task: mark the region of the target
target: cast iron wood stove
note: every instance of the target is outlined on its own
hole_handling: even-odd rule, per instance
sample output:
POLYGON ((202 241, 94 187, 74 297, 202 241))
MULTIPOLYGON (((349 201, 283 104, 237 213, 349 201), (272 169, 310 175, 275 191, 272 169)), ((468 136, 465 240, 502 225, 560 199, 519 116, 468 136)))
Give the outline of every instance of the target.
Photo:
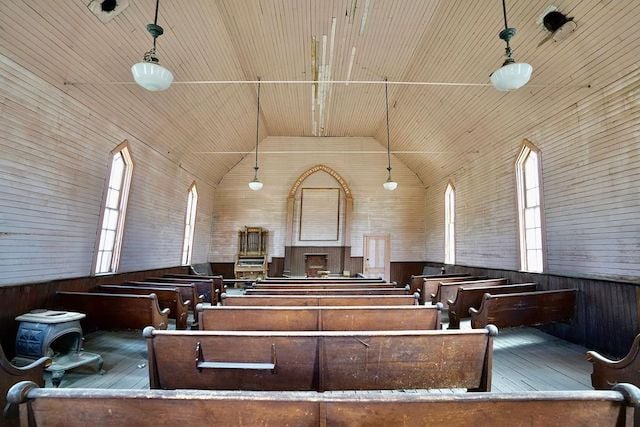
POLYGON ((16 356, 11 362, 17 366, 24 366, 43 356, 52 357, 52 363, 46 370, 51 372, 53 383, 55 387, 59 386, 66 371, 82 365, 96 363, 98 373, 102 373, 103 360, 100 355, 82 351, 81 344, 83 339, 80 320, 84 318, 85 314, 74 312, 56 311, 44 310, 35 310, 17 317, 16 321, 20 322, 16 339, 16 356))

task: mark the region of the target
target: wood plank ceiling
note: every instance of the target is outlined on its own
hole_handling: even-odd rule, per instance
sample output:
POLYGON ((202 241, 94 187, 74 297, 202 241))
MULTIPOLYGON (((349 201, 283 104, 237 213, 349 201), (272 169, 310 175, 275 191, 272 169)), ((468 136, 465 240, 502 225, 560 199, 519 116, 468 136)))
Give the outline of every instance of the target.
MULTIPOLYGON (((502 62, 503 44, 496 36, 502 26, 500 1, 436 0, 218 0, 214 1, 166 0, 160 3, 159 23, 166 31, 159 41, 160 63, 173 71, 176 81, 223 80, 320 80, 317 85, 264 85, 262 136, 373 136, 385 144, 383 87, 379 85, 323 84, 322 80, 383 80, 488 83, 488 76, 502 62)), ((241 159, 241 154, 204 154, 200 152, 251 151, 255 142, 255 85, 175 85, 163 93, 150 93, 134 85, 112 82, 131 82, 130 68, 152 44, 144 25, 153 17, 154 0, 136 0, 105 25, 86 7, 89 0, 7 0, 0 3, 0 52, 87 106, 98 115, 214 185, 241 159)), ((392 150, 419 152, 398 155, 427 184, 450 173, 494 144, 499 144, 557 115, 633 70, 640 52, 636 29, 640 16, 637 0, 510 0, 509 5, 510 24, 519 30, 513 42, 516 60, 530 62, 535 69, 531 84, 520 91, 504 94, 490 87, 390 86, 392 150), (562 43, 550 42, 537 46, 547 33, 536 21, 551 4, 576 19, 578 30, 562 43)))

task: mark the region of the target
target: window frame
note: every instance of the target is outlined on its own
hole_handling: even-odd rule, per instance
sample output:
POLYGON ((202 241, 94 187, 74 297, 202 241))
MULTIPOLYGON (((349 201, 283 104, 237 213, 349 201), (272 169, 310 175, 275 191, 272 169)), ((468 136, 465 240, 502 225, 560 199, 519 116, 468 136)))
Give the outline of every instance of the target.
POLYGON ((534 273, 544 273, 548 271, 547 262, 546 229, 545 222, 544 205, 543 171, 541 150, 529 140, 525 139, 522 143, 515 162, 517 214, 518 218, 518 232, 517 236, 518 242, 518 254, 520 261, 520 271, 534 273), (541 244, 540 251, 542 259, 541 270, 537 270, 529 268, 529 262, 527 254, 527 246, 525 214, 527 209, 526 202, 526 186, 525 163, 531 153, 535 153, 537 157, 538 191, 538 205, 540 220, 539 226, 540 230, 540 238, 541 244))
POLYGON ((96 238, 94 254, 91 269, 91 275, 96 276, 114 274, 118 272, 121 255, 126 216, 128 202, 132 180, 134 164, 129 143, 125 140, 110 152, 110 160, 104 185, 96 238), (104 219, 106 211, 114 159, 119 153, 121 155, 124 163, 124 170, 118 204, 118 216, 110 264, 109 271, 97 272, 99 266, 98 262, 98 258, 100 254, 100 243, 102 236, 104 219))
POLYGON ((189 188, 187 192, 187 204, 185 214, 183 237, 183 244, 181 256, 181 265, 186 266, 191 264, 193 252, 193 245, 195 233, 196 218, 197 214, 198 193, 195 180, 189 188), (187 241, 187 231, 189 231, 189 238, 187 241), (190 230, 186 230, 188 226, 190 230))
POLYGON ((454 265, 456 258, 456 242, 455 235, 456 229, 455 225, 456 213, 456 192, 455 187, 450 180, 445 188, 444 197, 444 228, 445 232, 444 253, 444 263, 450 265, 454 265), (451 227, 453 229, 452 232, 448 229, 451 227), (450 199, 449 194, 453 194, 450 199), (453 211, 451 216, 450 210, 453 211))

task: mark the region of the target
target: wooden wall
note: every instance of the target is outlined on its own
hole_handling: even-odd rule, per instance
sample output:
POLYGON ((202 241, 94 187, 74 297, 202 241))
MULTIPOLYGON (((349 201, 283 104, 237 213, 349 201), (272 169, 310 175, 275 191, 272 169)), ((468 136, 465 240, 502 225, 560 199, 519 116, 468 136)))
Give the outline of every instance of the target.
POLYGON ((34 309, 45 308, 48 299, 58 291, 88 291, 101 284, 115 284, 127 281, 136 281, 165 274, 184 274, 188 273, 188 267, 179 266, 152 270, 139 271, 94 277, 86 277, 20 285, 0 287, 0 342, 5 352, 12 356, 15 343, 15 338, 17 331, 17 323, 14 319, 19 315, 26 313, 34 309))
POLYGON ((101 117, 60 90, 42 80, 4 56, 0 55, 0 127, 0 142, 0 284, 30 283, 61 278, 90 276, 95 252, 95 244, 107 170, 111 161, 111 151, 124 140, 129 141, 134 167, 125 225, 120 272, 157 268, 180 264, 181 260, 187 192, 192 182, 196 180, 199 196, 196 220, 193 262, 208 261, 214 195, 211 187, 141 141, 101 117))
POLYGON ((640 130, 640 73, 633 72, 595 91, 591 95, 562 112, 551 120, 539 121, 534 125, 515 133, 505 133, 498 144, 482 143, 482 155, 449 176, 444 176, 428 188, 426 200, 427 260, 441 262, 444 258, 444 193, 447 182, 451 179, 456 189, 456 263, 514 270, 519 269, 515 163, 523 139, 528 139, 541 149, 546 252, 547 273, 584 277, 596 277, 640 282, 640 186, 638 182, 638 167, 640 160, 640 140, 637 135, 640 130))
MULTIPOLYGON (((447 265, 446 273, 464 272, 493 278, 504 277, 510 279, 512 283, 536 282, 542 290, 563 289, 578 289, 576 316, 570 324, 560 323, 543 327, 545 331, 564 339, 583 345, 589 349, 594 349, 617 358, 623 357, 629 350, 634 338, 640 331, 640 323, 638 309, 640 301, 640 286, 630 283, 547 274, 526 273, 518 271, 459 265, 447 265)), ((427 263, 431 274, 439 274, 443 263, 427 263)))
POLYGON ((353 256, 363 256, 363 235, 367 233, 391 233, 392 261, 425 259, 425 223, 424 212, 425 198, 424 187, 417 176, 392 156, 393 177, 400 183, 395 192, 384 191, 382 184, 386 179, 386 154, 382 145, 372 138, 358 138, 268 137, 261 144, 259 176, 265 187, 259 192, 252 192, 246 184, 252 179, 252 156, 247 156, 226 175, 215 190, 215 219, 210 259, 215 262, 233 262, 237 251, 236 232, 246 225, 262 226, 269 230, 269 256, 284 257, 288 191, 301 174, 317 164, 325 164, 340 174, 352 191, 354 200, 353 205, 351 240, 344 245, 351 246, 353 256), (380 151, 382 154, 348 154, 352 151, 380 151), (268 154, 269 151, 285 151, 289 150, 303 153, 268 154))

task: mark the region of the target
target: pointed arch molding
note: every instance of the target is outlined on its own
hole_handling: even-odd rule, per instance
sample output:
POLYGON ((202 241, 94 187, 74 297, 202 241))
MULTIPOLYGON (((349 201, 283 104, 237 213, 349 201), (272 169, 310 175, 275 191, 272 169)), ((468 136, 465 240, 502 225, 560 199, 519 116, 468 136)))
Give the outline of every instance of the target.
POLYGON ((347 183, 336 171, 331 168, 323 164, 319 164, 309 169, 299 176, 292 186, 289 192, 289 198, 295 197, 296 192, 299 187, 304 181, 308 177, 317 172, 322 171, 332 176, 341 186, 347 198, 350 199, 352 198, 352 193, 347 183))
POLYGON ((342 255, 338 267, 340 273, 345 270, 351 268, 351 223, 353 207, 353 194, 347 182, 333 169, 323 164, 319 164, 307 170, 299 176, 293 184, 288 194, 287 201, 287 210, 284 270, 285 274, 291 274, 291 262, 294 239, 294 231, 293 227, 295 196, 298 189, 307 178, 317 172, 324 172, 330 175, 338 182, 345 194, 346 201, 344 223, 342 235, 343 247, 342 255))

